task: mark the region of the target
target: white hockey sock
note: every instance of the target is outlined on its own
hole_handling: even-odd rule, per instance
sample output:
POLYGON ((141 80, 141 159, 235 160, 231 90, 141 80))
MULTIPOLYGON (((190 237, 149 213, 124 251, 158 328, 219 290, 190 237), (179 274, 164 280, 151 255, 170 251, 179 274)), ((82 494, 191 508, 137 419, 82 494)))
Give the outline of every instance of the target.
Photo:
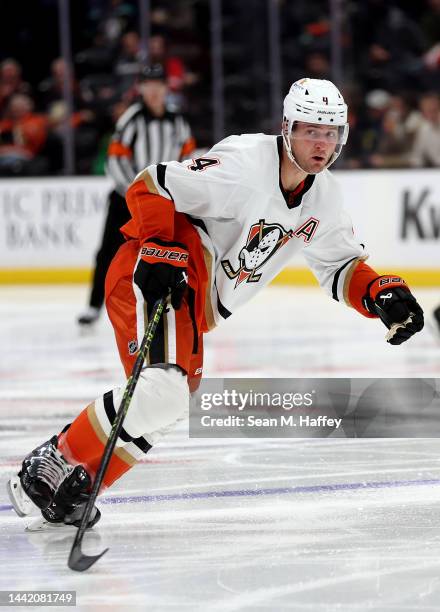
MULTIPOLYGON (((176 368, 163 369, 159 368, 145 368, 141 374, 123 424, 124 433, 134 439, 142 436, 153 446, 176 422, 187 415, 189 407, 189 390, 186 376, 176 368)), ((124 387, 118 387, 95 402, 96 415, 104 431, 108 435, 111 428, 111 415, 118 411, 124 391, 124 387)), ((126 445, 122 434, 118 439, 116 446, 120 447, 126 445)))

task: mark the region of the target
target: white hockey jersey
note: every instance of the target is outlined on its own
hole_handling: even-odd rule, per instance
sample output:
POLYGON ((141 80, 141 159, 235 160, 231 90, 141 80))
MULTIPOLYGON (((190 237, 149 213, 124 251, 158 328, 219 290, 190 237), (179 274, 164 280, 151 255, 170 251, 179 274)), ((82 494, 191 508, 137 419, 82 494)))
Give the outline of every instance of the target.
POLYGON ((328 170, 307 177, 298 193, 285 193, 280 180, 282 145, 281 137, 258 134, 229 137, 218 143, 204 156, 196 159, 149 166, 142 174, 150 190, 172 200, 177 211, 187 214, 197 229, 203 244, 211 255, 211 300, 216 324, 249 300, 272 280, 289 262, 295 253, 302 251, 307 262, 320 284, 334 299, 348 303, 346 281, 359 261, 367 258, 366 250, 355 239, 350 218, 343 208, 341 191, 334 177, 328 170))

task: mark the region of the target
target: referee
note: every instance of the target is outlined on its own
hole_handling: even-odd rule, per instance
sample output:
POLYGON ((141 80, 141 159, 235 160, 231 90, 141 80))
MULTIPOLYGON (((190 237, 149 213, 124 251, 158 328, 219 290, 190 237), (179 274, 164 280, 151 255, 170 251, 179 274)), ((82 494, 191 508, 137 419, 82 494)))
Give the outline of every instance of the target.
POLYGON ((108 209, 101 245, 96 257, 96 262, 88 307, 78 318, 79 326, 90 326, 98 319, 104 300, 105 277, 111 260, 125 240, 118 229, 129 220, 130 216, 125 200, 126 191, 136 175, 148 165, 166 161, 186 159, 195 148, 195 142, 189 125, 181 115, 167 110, 166 105, 167 88, 165 72, 160 64, 143 68, 139 78, 140 99, 131 105, 118 120, 115 132, 110 142, 106 167, 107 173, 112 179, 116 188, 109 194, 108 209))

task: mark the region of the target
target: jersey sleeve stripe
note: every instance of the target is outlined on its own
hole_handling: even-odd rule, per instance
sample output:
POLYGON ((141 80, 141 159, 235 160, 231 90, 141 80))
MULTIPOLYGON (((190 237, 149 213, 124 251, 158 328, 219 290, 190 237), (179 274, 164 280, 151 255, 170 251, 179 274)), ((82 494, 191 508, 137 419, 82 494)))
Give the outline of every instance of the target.
POLYGON ((351 264, 348 269, 345 275, 343 287, 343 295, 344 301, 347 305, 351 306, 351 302, 349 296, 350 284, 352 280, 353 275, 357 266, 362 259, 357 257, 351 264))
POLYGON ((217 309, 222 318, 227 319, 232 313, 221 303, 217 290, 217 309))
POLYGON ((333 279, 332 288, 332 296, 334 300, 339 301, 340 301, 339 297, 338 286, 341 275, 346 267, 351 263, 360 258, 356 257, 353 257, 340 267, 336 272, 333 279))
POLYGON ((208 281, 206 291, 205 309, 204 313, 207 326, 208 330, 214 329, 216 325, 213 306, 211 300, 211 291, 213 272, 214 268, 213 257, 211 253, 206 246, 202 244, 203 248, 203 252, 205 264, 208 274, 208 281))
POLYGON ((160 195, 158 189, 157 189, 153 179, 148 170, 149 169, 145 169, 136 176, 135 180, 143 180, 149 192, 156 195, 160 195))
POLYGON ((209 236, 207 228, 205 224, 201 219, 194 217, 190 215, 187 215, 193 225, 200 228, 205 232, 207 236, 209 236))
POLYGON ((166 165, 164 164, 158 164, 157 167, 157 179, 160 186, 164 191, 168 193, 169 197, 173 200, 173 198, 171 194, 167 188, 165 183, 166 171, 166 165))

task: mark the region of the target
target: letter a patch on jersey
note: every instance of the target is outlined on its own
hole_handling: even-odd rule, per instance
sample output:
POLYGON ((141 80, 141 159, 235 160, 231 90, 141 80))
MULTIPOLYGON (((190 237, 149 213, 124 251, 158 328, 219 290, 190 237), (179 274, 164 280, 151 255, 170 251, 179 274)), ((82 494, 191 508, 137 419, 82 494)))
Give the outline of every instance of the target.
POLYGON ((260 219, 259 222, 251 226, 245 246, 241 250, 238 256, 239 262, 239 267, 235 271, 229 260, 223 260, 221 263, 225 272, 230 279, 236 278, 235 288, 243 282, 258 282, 262 276, 256 272, 293 236, 293 230, 286 231, 281 225, 273 223, 267 225, 264 219, 260 219))
POLYGON ((302 237, 305 243, 309 243, 312 239, 317 229, 320 221, 315 218, 311 217, 297 229, 296 228, 295 232, 292 234, 298 238, 302 237))

